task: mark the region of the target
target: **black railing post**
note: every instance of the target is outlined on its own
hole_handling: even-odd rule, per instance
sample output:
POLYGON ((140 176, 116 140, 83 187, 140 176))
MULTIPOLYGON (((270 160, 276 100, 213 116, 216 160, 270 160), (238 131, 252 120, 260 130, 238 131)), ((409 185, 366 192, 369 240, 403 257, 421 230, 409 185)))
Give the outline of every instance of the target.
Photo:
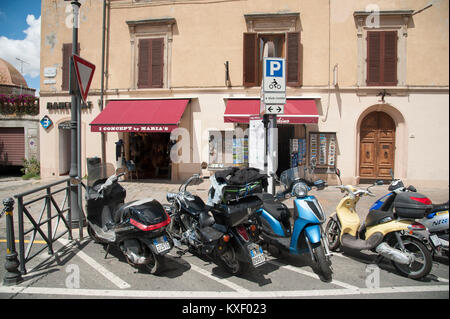
POLYGON ((24 228, 24 212, 23 197, 19 196, 21 197, 17 197, 18 207, 18 225, 19 235, 18 233, 19 241, 19 253, 20 271, 22 275, 26 274, 25 261, 25 249, 24 228))
POLYGON ((68 215, 68 221, 69 229, 68 227, 69 235, 69 240, 71 240, 73 239, 72 230, 72 217, 71 194, 71 184, 70 180, 67 181, 66 196, 67 196, 68 212, 67 217, 68 215))
POLYGON ((49 186, 46 191, 46 201, 47 217, 48 221, 47 226, 47 238, 49 239, 48 248, 48 253, 49 255, 53 255, 53 245, 52 226, 51 217, 52 213, 51 206, 51 189, 49 186))
POLYGON ((7 246, 7 252, 6 257, 5 268, 7 271, 4 277, 3 284, 7 286, 15 285, 23 281, 21 274, 18 268, 20 264, 17 257, 17 253, 15 249, 14 223, 13 219, 14 198, 7 198, 3 200, 4 210, 6 217, 7 246))

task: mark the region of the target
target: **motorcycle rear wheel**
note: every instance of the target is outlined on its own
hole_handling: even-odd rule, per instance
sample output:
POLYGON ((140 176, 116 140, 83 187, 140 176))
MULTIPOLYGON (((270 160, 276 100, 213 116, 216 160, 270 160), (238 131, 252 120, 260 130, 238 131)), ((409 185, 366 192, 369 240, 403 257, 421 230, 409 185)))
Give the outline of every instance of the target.
MULTIPOLYGON (((419 279, 424 277, 430 273, 432 266, 432 256, 429 250, 425 246, 422 242, 415 238, 407 236, 401 236, 402 241, 405 247, 406 251, 414 255, 415 256, 415 260, 412 265, 405 265, 397 263, 393 261, 391 262, 397 270, 402 274, 412 279, 419 279)), ((393 247, 400 250, 400 244, 396 241, 393 247)))
POLYGON ((222 247, 221 251, 217 246, 214 252, 215 258, 218 264, 228 272, 233 275, 240 275, 244 273, 248 270, 249 266, 247 263, 239 261, 236 253, 234 248, 230 244, 225 246, 220 246, 222 247))

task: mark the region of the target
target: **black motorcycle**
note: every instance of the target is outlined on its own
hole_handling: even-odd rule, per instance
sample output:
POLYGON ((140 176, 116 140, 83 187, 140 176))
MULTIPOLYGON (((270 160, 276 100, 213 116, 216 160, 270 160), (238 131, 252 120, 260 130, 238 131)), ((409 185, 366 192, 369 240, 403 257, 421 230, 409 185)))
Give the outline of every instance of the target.
POLYGON ((169 213, 171 220, 167 230, 177 247, 182 248, 181 244, 187 245, 189 250, 209 257, 231 274, 238 275, 245 273, 251 266, 258 267, 265 263, 265 257, 262 249, 257 243, 258 237, 256 223, 250 221, 255 210, 263 203, 257 198, 248 198, 236 204, 223 206, 217 205, 206 205, 199 196, 191 194, 186 189, 191 182, 202 180, 196 173, 181 185, 178 193, 167 193, 167 199, 170 204, 166 209, 169 213))
POLYGON ((98 164, 88 166, 88 182, 86 194, 87 226, 89 235, 95 242, 107 245, 105 258, 111 245, 118 247, 125 257, 128 263, 135 267, 142 267, 150 273, 159 274, 165 267, 165 255, 174 246, 166 232, 166 227, 170 222, 170 218, 160 203, 154 199, 148 198, 125 203, 126 191, 118 182, 119 178, 126 173, 118 168, 115 174, 110 175, 113 170, 112 166, 98 164))

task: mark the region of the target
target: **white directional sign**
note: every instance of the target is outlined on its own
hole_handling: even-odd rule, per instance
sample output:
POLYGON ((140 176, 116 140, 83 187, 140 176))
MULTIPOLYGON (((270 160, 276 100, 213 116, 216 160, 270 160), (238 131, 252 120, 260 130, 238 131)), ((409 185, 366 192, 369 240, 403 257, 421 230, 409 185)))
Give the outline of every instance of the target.
POLYGON ((266 104, 265 107, 265 114, 284 114, 284 104, 277 104, 273 105, 269 104, 266 104))
POLYGON ((263 65, 263 73, 262 96, 262 101, 265 105, 264 110, 264 114, 284 114, 284 105, 286 102, 286 66, 285 59, 281 58, 264 58, 263 65))
POLYGON ((286 102, 286 97, 285 93, 264 93, 263 98, 264 105, 265 104, 280 104, 284 105, 286 102))
POLYGON ((81 95, 85 103, 87 103, 86 99, 89 91, 95 69, 95 65, 83 59, 77 55, 73 55, 73 60, 78 83, 81 95))

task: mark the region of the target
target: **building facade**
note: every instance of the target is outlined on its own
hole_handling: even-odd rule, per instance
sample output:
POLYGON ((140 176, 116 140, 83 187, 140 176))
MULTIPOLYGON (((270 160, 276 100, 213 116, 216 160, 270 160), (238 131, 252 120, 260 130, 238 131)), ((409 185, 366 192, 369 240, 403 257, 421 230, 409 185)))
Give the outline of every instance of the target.
MULTIPOLYGON (((132 177, 181 180, 194 173, 209 174, 226 165, 247 165, 255 142, 249 136, 251 117, 259 114, 263 58, 280 57, 286 60, 286 104, 283 116, 278 117, 278 171, 316 159, 319 171, 330 182, 334 181, 334 168, 340 168, 345 183, 357 183, 365 180, 390 179, 390 171, 407 183, 448 186, 449 95, 448 86, 448 1, 411 0, 407 1, 306 0, 214 0, 86 0, 81 2, 78 35, 80 56, 97 66, 86 105, 81 109, 82 169, 86 173, 86 158, 97 156, 114 165, 124 165, 131 159, 136 167, 132 177)), ((72 36, 71 5, 64 0, 42 0, 41 63, 41 117, 47 115, 55 125, 41 129, 41 174, 43 178, 66 174, 70 166, 70 115, 68 83, 72 36)))
POLYGON ((39 129, 38 125, 39 101, 35 96, 35 89, 29 88, 24 78, 18 70, 13 67, 10 63, 0 58, 0 172, 17 172, 24 164, 23 159, 29 160, 33 158, 39 161, 39 129))

